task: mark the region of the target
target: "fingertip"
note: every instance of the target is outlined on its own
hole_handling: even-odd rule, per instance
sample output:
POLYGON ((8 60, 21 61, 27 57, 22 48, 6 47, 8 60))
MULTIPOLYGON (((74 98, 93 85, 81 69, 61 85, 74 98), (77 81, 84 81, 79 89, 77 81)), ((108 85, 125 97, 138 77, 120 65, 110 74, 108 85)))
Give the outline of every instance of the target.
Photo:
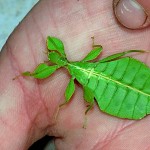
POLYGON ((135 0, 113 0, 113 6, 115 15, 119 23, 123 25, 125 27, 131 29, 138 29, 146 27, 149 25, 150 25, 150 22, 148 14, 144 8, 145 7, 143 7, 135 0))

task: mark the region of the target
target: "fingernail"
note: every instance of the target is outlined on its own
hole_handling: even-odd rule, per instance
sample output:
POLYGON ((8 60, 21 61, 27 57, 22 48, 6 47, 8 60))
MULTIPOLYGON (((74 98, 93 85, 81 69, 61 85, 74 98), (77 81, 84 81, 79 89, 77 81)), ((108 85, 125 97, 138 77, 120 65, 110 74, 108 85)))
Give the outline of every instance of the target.
POLYGON ((135 1, 137 0, 114 0, 113 6, 114 4, 114 10, 116 17, 121 24, 126 27, 132 29, 137 29, 145 27, 147 24, 147 20, 148 16, 143 7, 137 2, 135 1))

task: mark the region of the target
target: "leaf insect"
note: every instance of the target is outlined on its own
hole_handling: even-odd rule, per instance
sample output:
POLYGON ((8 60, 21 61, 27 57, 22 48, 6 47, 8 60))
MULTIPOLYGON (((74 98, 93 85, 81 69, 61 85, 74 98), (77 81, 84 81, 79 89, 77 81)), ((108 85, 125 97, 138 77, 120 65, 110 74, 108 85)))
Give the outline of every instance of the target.
POLYGON ((71 62, 67 60, 65 52, 63 43, 59 38, 47 36, 47 40, 48 55, 48 59, 52 64, 50 66, 44 63, 38 65, 33 72, 25 72, 21 74, 24 76, 30 76, 39 79, 43 79, 48 77, 58 69, 64 67, 70 72, 71 78, 66 89, 65 94, 65 102, 61 106, 68 103, 75 91, 75 85, 74 80, 76 80, 82 85, 84 94, 84 99, 89 105, 85 113, 86 114, 92 108, 95 101, 96 101, 101 111, 116 117, 136 120, 141 119, 150 113, 150 68, 145 64, 131 57, 128 57, 125 55, 136 52, 141 53, 146 52, 142 50, 130 50, 114 54, 95 62, 90 62, 95 59, 101 54, 102 50, 102 46, 93 44, 93 48, 91 52, 81 61, 71 62))

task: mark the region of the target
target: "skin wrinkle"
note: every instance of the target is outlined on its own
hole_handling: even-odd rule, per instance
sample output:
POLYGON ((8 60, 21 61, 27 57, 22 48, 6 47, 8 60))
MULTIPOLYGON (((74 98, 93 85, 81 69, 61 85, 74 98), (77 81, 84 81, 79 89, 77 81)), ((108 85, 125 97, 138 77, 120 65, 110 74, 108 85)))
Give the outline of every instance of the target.
MULTIPOLYGON (((19 68, 20 68, 18 64, 20 63, 17 63, 17 61, 13 55, 11 48, 8 42, 5 44, 7 52, 7 56, 9 57, 10 62, 13 62, 11 63, 10 63, 13 73, 14 71, 14 76, 16 76, 16 71, 18 75, 19 73, 20 75, 20 71, 19 68)), ((21 92, 23 95, 23 99, 25 99, 23 86, 21 84, 20 79, 17 80, 20 86, 21 92)), ((26 113, 29 118, 27 111, 26 113)))
POLYGON ((135 124, 136 124, 136 121, 133 121, 132 123, 124 127, 119 130, 118 131, 111 139, 106 142, 106 144, 105 144, 100 148, 104 150, 107 146, 108 145, 114 141, 117 137, 121 135, 121 133, 135 124))
POLYGON ((26 24, 24 28, 25 28, 25 32, 27 39, 26 37, 27 41, 27 42, 29 46, 31 54, 32 57, 33 55, 33 61, 36 65, 38 63, 36 59, 35 58, 35 54, 32 52, 34 51, 32 45, 32 44, 30 40, 30 33, 28 33, 28 26, 26 24))
POLYGON ((150 145, 146 147, 145 150, 149 150, 150 149, 150 145))
POLYGON ((117 138, 115 137, 119 135, 118 132, 120 133, 121 130, 121 132, 125 130, 123 129, 126 129, 128 126, 129 128, 131 124, 132 125, 134 122, 128 124, 124 126, 125 122, 126 124, 126 119, 124 122, 123 120, 121 127, 120 128, 122 129, 118 129, 117 131, 117 129, 113 131, 113 134, 112 132, 110 136, 110 134, 106 135, 106 137, 102 140, 101 138, 100 141, 97 142, 91 150, 96 150, 96 148, 100 149, 98 148, 103 148, 112 142, 113 142, 114 138, 117 138), (103 147, 99 147, 100 143, 101 144, 105 145, 103 147))
MULTIPOLYGON (((24 102, 26 102, 26 99, 29 99, 27 98, 28 97, 27 95, 28 95, 27 92, 25 92, 25 89, 23 88, 24 87, 22 83, 21 78, 18 79, 18 82, 19 82, 21 89, 22 89, 24 96, 23 96, 24 102), (26 95, 26 96, 25 95, 26 95)), ((18 64, 20 63, 16 63, 15 65, 17 66, 17 72, 18 72, 18 74, 21 74, 21 72, 20 69, 21 67, 18 64)), ((33 120, 30 118, 30 115, 28 114, 27 107, 26 107, 26 113, 27 113, 27 115, 30 120, 32 122, 33 120)), ((17 60, 13 56, 12 52, 11 52, 11 55, 12 57, 15 60, 15 62, 17 62, 17 60)), ((28 40, 29 46, 31 50, 31 52, 33 52, 29 42, 29 40, 28 40)), ((25 32, 26 34, 27 39, 28 39, 27 32, 25 32)), ((33 59, 35 63, 35 59, 33 59)), ((33 57, 34 58, 34 55, 32 55, 33 57)), ((33 54, 33 53, 30 53, 33 54)), ((23 103, 26 104, 26 103, 23 103)), ((27 106, 25 105, 25 106, 27 106)), ((25 27, 26 28, 26 27, 25 27)), ((15 68, 15 67, 14 67, 15 68)))
MULTIPOLYGON (((12 127, 12 126, 7 123, 1 116, 0 119, 1 124, 3 124, 3 125, 8 127, 9 129, 10 131, 12 127)), ((9 49, 7 52, 7 55, 10 59, 8 60, 11 60, 11 58, 9 53, 9 49)), ((12 63, 10 63, 11 67, 11 69, 13 65, 12 64, 12 63)), ((7 49, 7 44, 5 46, 7 49)), ((11 61, 13 62, 13 60, 11 61)), ((14 69, 12 69, 12 70, 13 70, 14 69)), ((0 139, 0 141, 1 141, 1 140, 0 139)))
MULTIPOLYGON (((75 148, 75 150, 80 149, 82 146, 84 142, 85 141, 79 141, 75 148)), ((95 144, 94 146, 95 148, 95 145, 100 141, 97 139, 95 144)), ((84 136, 86 137, 86 133, 84 136)), ((82 129, 85 130, 87 129, 82 129)), ((91 150, 94 148, 90 149, 91 150)))
MULTIPOLYGON (((21 74, 21 72, 19 68, 20 68, 18 64, 20 63, 16 63, 17 61, 13 55, 12 52, 13 51, 9 49, 11 49, 9 44, 7 42, 6 47, 10 62, 14 62, 12 63, 10 63, 13 71, 14 73, 15 71, 14 76, 15 76, 17 70, 17 74, 21 74)), ((28 134, 27 135, 31 137, 28 137, 26 142, 24 143, 28 143, 24 145, 27 145, 32 138, 33 136, 34 135, 30 133, 34 131, 31 129, 37 126, 38 129, 38 125, 36 125, 36 119, 38 116, 38 112, 36 115, 34 119, 35 120, 32 120, 27 110, 28 109, 25 109, 29 120, 30 120, 30 126, 28 132, 28 134), (34 123, 34 127, 33 125, 34 123)), ((25 90, 23 84, 21 80, 21 78, 20 78, 16 80, 17 83, 17 80, 20 86, 20 90, 21 89, 24 96, 23 97, 24 101, 27 101, 25 100, 29 98, 28 97, 27 95, 28 95, 25 90), (26 96, 25 95, 26 92, 26 96)), ((43 103, 41 107, 44 106, 44 107, 46 111, 45 110, 48 119, 50 119, 48 113, 48 109, 43 101, 43 99, 41 98, 38 99, 43 103)), ((38 88, 39 96, 41 97, 43 97, 39 95, 41 95, 40 89, 37 81, 36 85, 38 88)), ((12 127, 9 127, 11 129, 12 131, 12 127)), ((32 53, 32 48, 31 51, 32 53)), ((24 106, 26 106, 25 104, 24 106)), ((8 126, 8 124, 6 125, 8 126)), ((35 62, 35 59, 34 60, 35 62)))
MULTIPOLYGON (((81 9, 85 10, 83 12, 85 13, 82 13, 82 11, 83 10, 79 10, 82 14, 81 18, 82 18, 82 23, 83 21, 84 25, 87 29, 88 30, 92 32, 90 27, 92 25, 92 21, 91 19, 89 23, 88 19, 90 15, 90 9, 89 9, 87 4, 85 3, 87 2, 82 2, 82 6, 83 8, 81 9)), ((92 33, 92 34, 93 34, 94 33, 92 33)))
MULTIPOLYGON (((33 137, 35 130, 34 132, 33 128, 37 127, 38 130, 39 128, 37 124, 36 126, 36 120, 38 116, 38 112, 36 115, 34 119, 35 120, 32 120, 27 110, 26 108, 26 113, 28 117, 29 121, 30 119, 30 124, 27 135, 28 135, 28 138, 26 138, 26 142, 25 142, 26 144, 24 145, 29 145, 33 144, 35 142, 32 140, 32 144, 31 141, 29 141, 34 138, 33 137), (31 133, 32 131, 32 135, 31 133)), ((9 47, 7 43, 7 49, 10 54, 9 60, 14 63, 11 63, 12 68, 15 68, 13 64, 15 63, 13 62, 17 62, 14 57, 13 58, 12 51, 8 49, 11 49, 9 48, 8 47, 9 47)), ((50 118, 48 114, 48 109, 45 104, 43 100, 41 99, 43 98, 39 98, 43 104, 43 107, 44 105, 46 112, 45 110, 48 120, 50 120, 50 118)), ((24 93, 25 96, 26 91, 25 93, 25 91, 23 87, 23 83, 22 83, 21 79, 17 79, 18 82, 22 90, 22 93, 24 93)), ((24 101, 26 101, 27 93, 25 97, 24 95, 23 97, 24 101)), ((17 72, 21 73, 21 71, 18 71, 19 69, 19 68, 18 66, 17 68, 17 72)), ((40 92, 39 96, 41 94, 40 89, 41 88, 37 88, 39 89, 39 94, 40 92)), ((47 125, 46 128, 51 127, 51 125, 47 125)), ((39 87, 38 82, 36 83, 37 87, 39 87)), ((9 127, 11 131, 12 129, 11 125, 10 127, 9 127)), ((24 150, 28 149, 26 147, 25 146, 24 150)), ((16 67, 16 65, 19 66, 16 64, 20 64, 18 63, 15 64, 16 67)), ((11 69, 14 70, 15 70, 16 73, 16 69, 11 69)), ((46 131, 44 135, 48 134, 46 133, 46 131)), ((26 106, 25 104, 24 106, 26 106)), ((8 127, 8 124, 7 125, 8 127)))
MULTIPOLYGON (((13 55, 12 50, 10 50, 11 48, 8 42, 6 45, 7 51, 9 54, 9 58, 10 62, 13 62, 11 63, 10 63, 12 68, 12 71, 15 71, 14 76, 16 76, 16 71, 17 73, 17 74, 21 74, 20 67, 18 64, 20 63, 17 63, 17 61, 13 55)), ((21 90, 23 94, 25 93, 23 87, 19 78, 17 78, 19 79, 15 81, 18 81, 19 85, 20 83, 21 90)), ((23 99, 25 99, 25 96, 23 96, 23 99)))
MULTIPOLYGON (((49 110, 45 103, 44 103, 44 100, 42 100, 43 98, 41 98, 41 96, 40 97, 39 99, 42 100, 41 102, 42 102, 46 111, 46 116, 47 116, 48 120, 51 120, 50 116, 49 116, 49 110)), ((47 126, 45 128, 51 127, 53 124, 55 124, 55 120, 54 123, 52 123, 52 125, 49 124, 47 124, 47 126)), ((26 29, 27 39, 29 39, 29 35, 26 29)), ((40 94, 41 95, 41 91, 39 87, 39 85, 37 86, 38 87, 38 90, 40 94)), ((33 48, 31 48, 32 55, 33 54, 33 48)), ((34 56, 34 62, 37 62, 35 61, 35 56, 33 55, 34 56)), ((40 84, 37 81, 36 84, 40 84)), ((31 42, 28 40, 28 43, 31 42)), ((34 24, 37 22, 34 22, 34 24)), ((32 18, 32 15, 31 15, 32 18)), ((32 47, 30 46, 30 47, 32 47)), ((60 98, 61 99, 61 97, 60 98)), ((35 119, 36 120, 36 118, 35 119)), ((37 25, 37 24, 36 24, 37 25)), ((42 35, 42 34, 41 34, 42 35)), ((43 37, 43 36, 42 37, 43 37)), ((30 44, 31 45, 31 44, 30 44)), ((55 114, 55 113, 54 114, 55 114)))
MULTIPOLYGON (((53 22, 53 26, 57 29, 55 31, 57 36, 59 29, 58 31, 58 26, 51 11, 50 12, 49 5, 50 5, 49 1, 46 1, 47 5, 45 5, 48 12, 48 18, 50 23, 51 21, 51 25, 53 22)), ((53 5, 53 3, 50 4, 53 5)), ((52 8, 54 8, 53 6, 52 8)))
MULTIPOLYGON (((92 148, 88 150, 96 150, 97 145, 104 144, 105 143, 105 140, 107 141, 106 139, 103 139, 104 140, 100 139, 96 141, 92 148)), ((75 149, 79 149, 80 147, 82 147, 82 143, 83 143, 83 141, 81 141, 76 145, 75 149), (80 145, 81 145, 81 146, 80 145)), ((98 146, 98 149, 99 149, 99 146, 98 146)), ((106 127, 106 126, 105 126, 106 127)), ((107 129, 107 128, 106 129, 107 129)), ((109 130, 108 130, 109 131, 109 130)))
MULTIPOLYGON (((37 84, 38 92, 39 92, 39 95, 40 96, 39 99, 42 102, 45 109, 46 115, 49 121, 51 119, 49 115, 49 110, 44 101, 44 99, 42 97, 41 89, 40 90, 39 81, 37 80, 36 84, 37 84)), ((41 31, 41 28, 38 25, 33 15, 30 16, 32 17, 33 21, 36 26, 38 28, 38 30, 39 31, 43 41, 44 42, 45 39, 41 31)), ((33 50, 31 49, 31 51, 33 50)), ((49 126, 48 124, 47 126, 49 126)), ((33 54, 33 53, 32 53, 33 54)), ((35 58, 35 57, 34 58, 35 58)), ((34 59, 35 60, 35 59, 34 59)), ((36 119, 36 118, 35 118, 36 119)))
MULTIPOLYGON (((37 80, 39 95, 40 93, 40 100, 42 103, 45 109, 46 115, 48 119, 46 120, 51 120, 51 117, 49 115, 49 111, 48 107, 47 107, 45 102, 44 101, 44 100, 41 95, 42 95, 41 90, 39 86, 39 84, 37 80)), ((47 126, 52 126, 48 124, 47 125, 45 128, 49 127, 47 126)), ((53 123, 52 122, 52 124, 53 124, 53 123)))
MULTIPOLYGON (((20 63, 16 63, 17 61, 14 56, 13 57, 12 51, 8 42, 7 41, 5 45, 7 50, 7 55, 9 58, 10 62, 13 62, 13 63, 10 63, 12 68, 13 73, 14 71, 14 77, 16 72, 17 71, 20 75, 19 67, 20 66, 16 65, 20 63), (16 64, 15 65, 15 66, 14 67, 14 63, 16 64), (17 70, 16 67, 15 67, 16 66, 17 66, 17 70)), ((20 86, 20 89, 22 90, 23 96, 24 94, 24 90, 22 84, 21 86, 21 82, 19 78, 18 81, 18 82, 20 86)), ((30 118, 28 113, 26 109, 24 110, 26 110, 26 114, 27 114, 29 121, 30 119, 30 123, 31 125, 30 126, 32 127, 32 120, 30 118)), ((29 138, 25 138, 28 140, 24 143, 27 143, 24 145, 28 145, 29 142, 28 141, 32 140, 29 138)), ((13 131, 11 126, 9 127, 12 133, 12 131, 13 131)), ((30 134, 27 135, 31 135, 30 127, 29 129, 29 132, 30 134)), ((24 101, 26 99, 24 95, 23 97, 24 101)), ((23 149, 26 150, 26 148, 23 149)), ((7 125, 8 127, 8 124, 7 125)))
POLYGON ((45 39, 41 31, 41 29, 38 24, 34 16, 34 14, 31 14, 31 18, 32 18, 34 24, 38 30, 42 38, 42 40, 43 42, 41 43, 45 43, 45 39))
MULTIPOLYGON (((49 110, 45 103, 43 98, 42 97, 41 91, 39 86, 39 82, 37 80, 36 83, 39 95, 38 93, 39 97, 39 99, 42 104, 41 108, 43 105, 44 107, 44 108, 46 115, 48 119, 46 120, 51 120, 50 116, 49 115, 49 110)), ((30 38, 29 34, 27 30, 27 25, 25 29, 26 29, 26 32, 25 32, 27 36, 28 41, 31 53, 33 57, 33 59, 36 65, 37 64, 38 64, 36 60, 36 58, 33 52, 33 48, 32 47, 29 38, 30 40, 30 38)), ((36 119, 36 118, 38 114, 35 116, 35 121, 36 119)), ((49 127, 49 123, 46 127, 46 129, 48 125, 49 127)), ((35 25, 35 22, 34 23, 35 25)))
MULTIPOLYGON (((45 43, 45 39, 41 31, 41 29, 36 21, 36 20, 33 14, 31 14, 31 16, 33 20, 34 23, 38 29, 38 31, 39 31, 42 38, 43 43, 45 43)), ((51 118, 49 116, 49 110, 47 106, 46 108, 46 105, 44 101, 44 98, 43 101, 42 101, 46 111, 47 119, 48 117, 50 121, 51 118)), ((45 128, 49 128, 53 125, 47 125, 47 127, 45 128)), ((39 93, 41 93, 40 87, 39 89, 39 93)), ((37 80, 37 84, 39 85, 39 83, 37 80)), ((47 6, 47 5, 46 4, 46 6, 47 6)), ((38 86, 38 87, 39 87, 40 86, 38 86)), ((41 99, 41 98, 40 97, 40 99, 41 99)), ((54 112, 54 114, 55 114, 55 113, 54 112)), ((52 122, 52 124, 53 124, 53 123, 52 122)), ((48 130, 49 129, 47 129, 47 130, 48 130)), ((47 133, 48 133, 48 132, 47 131, 47 133)))

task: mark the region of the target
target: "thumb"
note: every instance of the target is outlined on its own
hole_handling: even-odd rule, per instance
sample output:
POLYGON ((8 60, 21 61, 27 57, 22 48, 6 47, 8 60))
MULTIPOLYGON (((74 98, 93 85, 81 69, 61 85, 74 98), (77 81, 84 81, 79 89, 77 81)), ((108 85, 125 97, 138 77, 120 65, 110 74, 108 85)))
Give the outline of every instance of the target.
POLYGON ((113 0, 114 12, 116 17, 119 22, 120 23, 124 26, 130 29, 137 29, 144 28, 150 25, 150 0, 113 0))

